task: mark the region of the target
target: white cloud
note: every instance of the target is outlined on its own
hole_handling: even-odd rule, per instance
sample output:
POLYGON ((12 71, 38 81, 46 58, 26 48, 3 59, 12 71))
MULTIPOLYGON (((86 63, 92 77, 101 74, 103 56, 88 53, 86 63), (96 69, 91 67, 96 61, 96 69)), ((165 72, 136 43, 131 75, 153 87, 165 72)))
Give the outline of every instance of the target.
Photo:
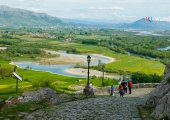
POLYGON ((100 7, 96 7, 92 6, 94 7, 89 7, 90 10, 124 10, 124 8, 119 6, 114 6, 100 7))

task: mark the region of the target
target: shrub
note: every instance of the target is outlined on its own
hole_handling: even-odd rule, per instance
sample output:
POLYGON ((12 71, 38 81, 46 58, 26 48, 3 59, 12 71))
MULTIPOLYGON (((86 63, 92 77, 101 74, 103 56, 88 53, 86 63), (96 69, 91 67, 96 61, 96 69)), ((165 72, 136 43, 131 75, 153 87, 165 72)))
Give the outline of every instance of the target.
POLYGON ((163 77, 156 74, 150 74, 148 75, 143 73, 137 72, 133 73, 132 74, 132 79, 133 83, 157 83, 161 82, 162 78, 163 77))
POLYGON ((92 78, 90 79, 94 79, 98 78, 94 75, 90 77, 92 78))
POLYGON ((33 87, 48 87, 52 88, 53 87, 52 84, 53 80, 41 80, 43 81, 39 81, 33 82, 33 87))
POLYGON ((103 80, 103 85, 106 86, 117 85, 119 83, 117 82, 119 81, 112 79, 107 78, 103 80))
POLYGON ((8 47, 7 51, 9 52, 7 53, 11 53, 15 55, 16 56, 17 56, 21 54, 32 54, 30 55, 35 54, 40 54, 43 52, 38 48, 24 47, 18 47, 10 46, 12 47, 8 47))
POLYGON ((77 49, 73 48, 71 49, 66 50, 67 53, 79 53, 77 49))
POLYGON ((170 77, 167 78, 168 83, 170 83, 170 77))
POLYGON ((90 40, 86 39, 88 40, 82 40, 82 44, 87 44, 94 45, 98 45, 98 41, 97 40, 93 40, 89 39, 90 40))

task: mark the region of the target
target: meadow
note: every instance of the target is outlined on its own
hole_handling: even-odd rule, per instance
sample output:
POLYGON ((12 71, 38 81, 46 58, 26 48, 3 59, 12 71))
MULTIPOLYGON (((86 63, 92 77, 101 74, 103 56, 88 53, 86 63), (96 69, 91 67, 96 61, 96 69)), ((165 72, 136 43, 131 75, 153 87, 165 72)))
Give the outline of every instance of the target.
POLYGON ((100 54, 111 57, 116 59, 116 61, 112 63, 107 64, 106 67, 108 69, 114 70, 116 71, 121 70, 119 71, 136 72, 143 72, 147 74, 152 74, 156 73, 157 74, 162 75, 164 70, 164 63, 163 65, 160 61, 152 59, 153 60, 149 59, 143 57, 131 55, 124 54, 120 53, 115 53, 117 52, 112 51, 105 47, 101 47, 92 45, 84 45, 77 43, 68 43, 64 44, 60 44, 61 48, 63 49, 67 48, 67 49, 71 48, 70 49, 74 47, 80 53, 93 53, 100 54))
MULTIPOLYGON (((164 64, 158 59, 150 59, 144 56, 139 55, 135 54, 131 54, 131 55, 116 51, 107 46, 98 43, 104 40, 108 42, 108 40, 113 39, 113 35, 110 35, 110 33, 102 30, 98 32, 94 31, 90 34, 85 32, 79 34, 78 30, 72 35, 69 31, 65 32, 52 32, 47 31, 41 32, 35 31, 30 33, 30 31, 20 34, 18 29, 16 33, 11 34, 12 32, 7 33, 2 30, 0 34, 0 46, 6 46, 8 50, 4 51, 0 51, 0 63, 1 67, 0 67, 3 71, 0 76, 0 92, 1 98, 5 99, 9 96, 16 96, 15 91, 15 87, 16 81, 11 74, 13 70, 14 66, 9 64, 12 61, 36 61, 41 58, 48 57, 52 57, 45 54, 44 49, 53 50, 62 50, 73 53, 77 54, 86 53, 95 53, 100 54, 114 58, 116 61, 112 63, 106 64, 106 71, 118 74, 131 74, 134 72, 140 72, 148 75, 152 74, 163 75, 164 68, 164 64), (44 37, 44 33, 48 33, 48 37, 52 34, 55 38, 44 37), (97 41, 97 44, 93 42, 89 42, 95 40, 97 41), (64 41, 69 38, 72 40, 70 41, 64 41), (88 42, 82 43, 83 40, 88 41, 88 42)), ((23 78, 23 82, 19 82, 19 94, 26 90, 32 90, 37 89, 40 87, 50 87, 61 93, 72 93, 76 90, 71 86, 85 86, 87 81, 86 79, 82 79, 71 77, 54 74, 48 72, 38 71, 34 71, 30 69, 22 69, 18 68, 17 73, 23 78), (81 80, 78 83, 77 80, 81 80)), ((96 78, 95 76, 90 79, 96 87, 101 87, 102 78, 96 78)), ((114 32, 118 36, 127 37, 132 35, 131 33, 127 33, 118 31, 109 31, 114 32)), ((117 84, 116 80, 109 79, 105 79, 105 85, 108 86, 113 84, 117 84)), ((94 67, 93 69, 98 69, 94 67)))

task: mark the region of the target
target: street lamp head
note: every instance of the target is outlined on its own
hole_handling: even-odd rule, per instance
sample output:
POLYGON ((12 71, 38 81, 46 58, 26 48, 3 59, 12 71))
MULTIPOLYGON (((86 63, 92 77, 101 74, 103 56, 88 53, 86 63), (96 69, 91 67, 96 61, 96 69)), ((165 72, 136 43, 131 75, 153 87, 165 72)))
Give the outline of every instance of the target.
POLYGON ((90 62, 91 60, 91 56, 89 54, 87 57, 87 61, 90 62))

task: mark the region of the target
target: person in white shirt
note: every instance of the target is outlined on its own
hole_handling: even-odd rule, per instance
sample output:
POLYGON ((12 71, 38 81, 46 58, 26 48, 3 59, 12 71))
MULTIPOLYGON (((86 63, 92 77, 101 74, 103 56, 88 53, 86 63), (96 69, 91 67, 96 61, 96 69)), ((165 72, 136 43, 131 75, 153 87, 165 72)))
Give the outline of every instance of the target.
POLYGON ((93 86, 92 81, 89 85, 90 94, 93 95, 94 95, 93 86))

